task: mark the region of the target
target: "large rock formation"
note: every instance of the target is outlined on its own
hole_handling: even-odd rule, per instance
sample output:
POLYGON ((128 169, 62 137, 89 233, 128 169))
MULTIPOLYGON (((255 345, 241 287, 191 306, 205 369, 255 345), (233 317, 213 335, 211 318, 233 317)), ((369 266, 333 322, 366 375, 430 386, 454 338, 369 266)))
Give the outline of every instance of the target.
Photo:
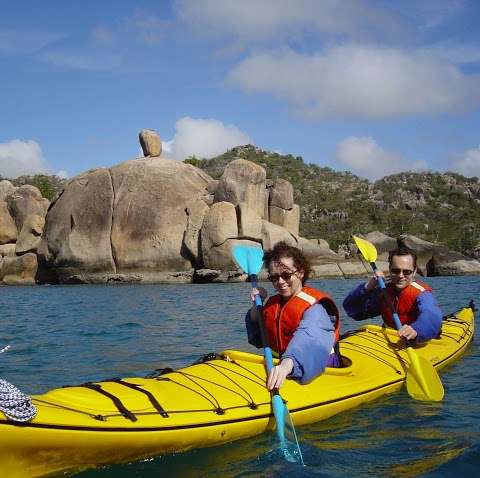
POLYGON ((215 191, 215 202, 220 202, 224 201, 229 202, 236 206, 242 203, 246 203, 248 208, 256 212, 259 216, 263 217, 264 211, 266 173, 264 168, 252 162, 242 159, 238 159, 231 162, 227 165, 215 191))
MULTIPOLYGON (((372 273, 360 259, 353 244, 347 245, 337 255, 323 239, 306 239, 299 235, 300 208, 295 202, 292 184, 284 179, 266 180, 265 168, 244 159, 233 160, 225 168, 218 181, 193 165, 162 158, 160 137, 153 130, 142 130, 139 136, 145 157, 123 162, 113 167, 90 170, 69 180, 55 201, 50 205, 33 186, 15 187, 7 181, 0 181, 0 283, 9 284, 44 282, 82 283, 89 282, 205 282, 246 280, 232 258, 232 247, 236 244, 260 245, 267 251, 281 240, 300 248, 312 264, 312 278, 329 277, 355 277, 372 273)), ((402 236, 398 240, 376 231, 363 236, 377 247, 378 255, 377 267, 388 271, 388 251, 396 247, 397 242, 413 248, 419 255, 418 266, 422 273, 432 275, 480 274, 480 262, 411 236, 402 236)))
MULTIPOLYGON (((85 173, 68 182, 63 192, 50 209, 44 235, 44 253, 47 264, 56 270, 60 281, 102 282, 112 280, 130 280, 153 281, 162 280, 166 273, 192 270, 191 254, 198 256, 198 251, 189 251, 183 242, 188 222, 188 208, 192 208, 192 201, 200 201, 204 195, 208 195, 207 186, 210 178, 200 170, 190 165, 171 160, 156 158, 127 161, 109 169, 102 168, 85 173)), ((190 249, 194 247, 190 241, 190 249)))
POLYGON ((49 201, 43 197, 36 187, 29 185, 17 187, 7 180, 2 180, 0 184, 0 284, 16 285, 21 284, 35 284, 37 277, 38 264, 36 252, 41 240, 45 219, 45 215, 49 205, 49 201))
POLYGON ((6 197, 6 201, 10 212, 15 221, 15 223, 19 232, 22 230, 23 224, 27 216, 31 214, 35 214, 44 217, 46 213, 50 203, 47 198, 43 198, 40 192, 36 187, 29 185, 24 185, 17 188, 6 197))

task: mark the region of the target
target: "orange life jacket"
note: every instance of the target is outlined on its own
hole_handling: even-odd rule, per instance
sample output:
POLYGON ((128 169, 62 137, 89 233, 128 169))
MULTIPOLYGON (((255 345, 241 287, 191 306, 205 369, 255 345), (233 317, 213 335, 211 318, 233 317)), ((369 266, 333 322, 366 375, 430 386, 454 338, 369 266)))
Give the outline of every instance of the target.
POLYGON ((314 304, 319 303, 324 307, 329 315, 336 317, 335 328, 335 344, 339 339, 339 312, 332 298, 326 293, 310 287, 303 287, 299 293, 292 297, 283 305, 281 301, 281 296, 277 294, 268 299, 263 309, 265 329, 270 347, 276 352, 280 354, 284 353, 306 310, 314 304))
MULTIPOLYGON (((393 284, 389 284, 386 289, 388 297, 399 316, 401 324, 412 324, 417 318, 415 303, 417 297, 422 293, 426 291, 432 291, 432 288, 427 284, 413 281, 412 283, 403 289, 401 289, 398 295, 398 290, 393 284)), ((380 311, 385 324, 393 328, 396 328, 393 319, 393 315, 389 305, 381 295, 380 298, 380 311)))

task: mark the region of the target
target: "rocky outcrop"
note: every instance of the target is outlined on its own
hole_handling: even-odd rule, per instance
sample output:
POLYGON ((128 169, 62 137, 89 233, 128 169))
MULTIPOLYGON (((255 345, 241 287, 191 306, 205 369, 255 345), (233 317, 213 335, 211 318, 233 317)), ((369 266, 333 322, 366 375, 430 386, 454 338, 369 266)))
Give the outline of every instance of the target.
POLYGON ((88 171, 68 181, 62 193, 49 210, 46 220, 44 232, 39 250, 42 260, 49 268, 54 269, 60 282, 68 282, 70 277, 83 272, 98 273, 115 273, 116 269, 112 254, 111 241, 112 217, 114 197, 111 175, 108 169, 101 168, 88 171))
POLYGON ((453 251, 442 245, 434 244, 411 235, 403 235, 398 238, 398 243, 404 245, 414 250, 418 255, 417 264, 420 272, 429 276, 437 276, 446 275, 450 276, 457 275, 480 275, 480 261, 473 259, 453 251))
POLYGON ((328 247, 324 247, 324 244, 320 245, 318 242, 299 237, 298 240, 297 247, 300 248, 312 265, 316 265, 327 264, 333 262, 339 262, 343 259, 339 255, 332 251, 328 247))
POLYGON ((45 215, 49 205, 49 201, 43 197, 36 187, 29 185, 24 185, 17 187, 7 180, 2 180, 0 184, 0 284, 16 285, 27 284, 34 284, 37 278, 38 263, 36 252, 41 240, 45 219, 45 215))
POLYGON ((419 274, 424 276, 455 275, 473 275, 480 274, 480 262, 449 249, 443 245, 432 243, 411 235, 401 235, 397 239, 387 236, 379 231, 375 231, 365 235, 359 235, 373 244, 377 250, 378 258, 376 262, 378 267, 388 273, 388 252, 395 249, 400 246, 404 246, 414 250, 417 255, 417 269, 419 274))
POLYGON ((5 201, 6 197, 10 195, 10 194, 14 192, 15 188, 11 182, 7 180, 0 180, 0 201, 5 201))
POLYGON ((18 231, 21 232, 26 217, 31 214, 35 214, 44 217, 46 213, 50 203, 47 198, 43 198, 40 192, 36 187, 29 185, 24 185, 17 188, 5 198, 10 212, 10 213, 14 219, 18 231))
POLYGON ((186 250, 190 256, 192 264, 197 267, 202 265, 200 234, 205 216, 209 210, 207 203, 203 200, 199 199, 188 204, 186 208, 187 219, 187 223, 183 241, 186 250))
MULTIPOLYGON (((394 250, 397 246, 397 239, 393 238, 378 231, 373 231, 365 235, 358 234, 360 238, 361 237, 372 243, 377 249, 377 256, 379 260, 388 260, 388 255, 389 251, 394 250)), ((356 249, 356 247, 353 248, 356 249)))
POLYGON ((294 205, 294 193, 292 184, 288 181, 283 179, 277 178, 269 192, 269 205, 286 210, 292 209, 294 205))
POLYGON ((192 265, 183 243, 188 220, 187 210, 192 201, 199 200, 207 193, 206 187, 209 179, 207 175, 193 166, 172 160, 157 158, 142 160, 131 160, 111 168, 112 185, 115 197, 112 216, 111 239, 112 254, 117 272, 148 271, 152 272, 183 271, 192 269, 192 265))
POLYGON ((236 239, 238 235, 237 217, 235 207, 232 203, 224 201, 213 204, 205 217, 201 233, 201 239, 203 262, 206 269, 235 269, 231 255, 231 250, 232 240, 236 239))
MULTIPOLYGON (((307 239, 300 236, 300 207, 295 203, 292 183, 283 179, 267 180, 264 167, 240 157, 222 165, 216 180, 192 164, 204 164, 193 160, 188 164, 162 158, 160 137, 153 130, 142 130, 139 135, 145 157, 123 162, 113 167, 91 170, 69 180, 46 214, 49 203, 35 187, 25 185, 16 187, 7 181, 0 181, 0 282, 7 283, 60 282, 65 283, 106 282, 216 282, 246 280, 232 258, 232 248, 237 244, 260 245, 267 251, 281 240, 300 248, 312 264, 312 278, 368 276, 372 270, 359 258, 355 244, 342 244, 337 255, 324 239, 307 239)), ((396 239, 374 230, 363 237, 376 246, 378 252, 377 267, 388 271, 388 252, 400 243, 413 248, 419 255, 419 269, 423 274, 437 275, 480 274, 478 261, 450 251, 444 247, 408 235, 396 239)), ((419 185, 416 191, 379 194, 372 185, 364 184, 364 191, 375 204, 386 204, 388 194, 394 194, 403 215, 406 209, 425 208, 424 199, 430 193, 428 184, 419 185)), ((348 211, 325 207, 321 206, 307 210, 310 219, 336 226, 337 222, 348 219, 348 211)), ((345 183, 323 182, 322 188, 306 191, 307 194, 339 194, 345 183)), ((477 193, 470 186, 468 198, 474 200, 477 193)), ((320 169, 304 173, 314 179, 320 169)), ((267 273, 261 270, 259 277, 265 279, 267 273)), ((299 164, 300 159, 291 157, 291 161, 299 164)), ((345 180, 350 182, 351 178, 345 172, 345 180)), ((356 199, 349 194, 347 201, 356 199)))
POLYGON ((262 217, 264 212, 266 170, 259 165, 243 159, 238 159, 231 162, 227 165, 215 191, 215 202, 228 202, 236 206, 242 203, 246 203, 249 209, 256 212, 257 215, 262 217))
POLYGON ((262 240, 262 218, 258 214, 256 208, 251 208, 250 203, 242 202, 236 207, 238 219, 239 233, 239 237, 245 238, 249 238, 259 242, 263 241, 262 240))
POLYGON ((294 237, 299 237, 300 211, 299 206, 295 204, 290 210, 286 210, 275 206, 269 206, 269 217, 271 222, 280 226, 284 228, 290 232, 294 237))
POLYGON ((149 129, 143 129, 139 134, 139 139, 142 150, 145 157, 160 157, 162 150, 162 143, 160 137, 156 131, 149 129))
POLYGON ((193 272, 191 257, 198 257, 198 250, 194 249, 194 236, 190 237, 190 252, 184 241, 189 216, 187 210, 192 208, 192 202, 200 201, 207 192, 206 187, 210 178, 195 167, 172 160, 157 158, 127 161, 109 169, 102 168, 85 173, 68 182, 63 193, 52 206, 48 214, 44 236, 46 264, 57 272, 58 279, 62 282, 69 281, 73 277, 90 282, 104 282, 121 275, 128 278, 133 274, 148 282, 160 281, 167 274, 188 271, 193 272))
POLYGON ((0 282, 6 285, 34 285, 37 271, 37 258, 36 254, 30 253, 19 256, 7 256, 0 259, 0 282))
POLYGON ((289 181, 281 179, 276 179, 269 191, 268 220, 272 223, 285 228, 295 237, 299 238, 300 214, 300 209, 298 205, 294 204, 293 187, 289 181))
POLYGON ((6 202, 1 200, 0 201, 0 244, 5 244, 17 241, 18 231, 15 222, 10 213, 6 202))
POLYGON ((37 252, 37 249, 41 242, 41 235, 42 235, 45 223, 45 218, 37 214, 30 214, 25 219, 16 244, 16 254, 21 255, 30 252, 37 252))

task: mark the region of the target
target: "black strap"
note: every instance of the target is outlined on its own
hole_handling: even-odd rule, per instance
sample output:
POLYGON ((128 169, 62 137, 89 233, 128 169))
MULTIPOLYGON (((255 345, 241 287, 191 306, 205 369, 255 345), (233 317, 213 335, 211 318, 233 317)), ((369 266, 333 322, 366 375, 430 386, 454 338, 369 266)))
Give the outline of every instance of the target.
POLYGON ((137 421, 136 416, 124 406, 120 399, 114 395, 106 391, 97 383, 88 382, 80 385, 79 386, 87 388, 96 391, 101 394, 111 399, 121 414, 126 418, 133 422, 137 421))
POLYGON ((120 379, 114 379, 111 381, 125 386, 142 393, 146 395, 149 399, 154 408, 159 412, 162 417, 167 418, 169 417, 168 413, 166 412, 151 392, 140 387, 139 385, 127 382, 120 379))

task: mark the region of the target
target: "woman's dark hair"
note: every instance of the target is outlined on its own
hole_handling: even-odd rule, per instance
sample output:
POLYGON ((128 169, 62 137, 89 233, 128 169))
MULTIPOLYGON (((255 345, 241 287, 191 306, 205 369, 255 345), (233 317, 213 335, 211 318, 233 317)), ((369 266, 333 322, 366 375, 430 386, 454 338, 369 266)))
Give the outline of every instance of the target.
POLYGON ((311 271, 311 267, 309 262, 300 249, 296 247, 288 245, 286 242, 282 241, 276 244, 271 250, 265 252, 263 259, 267 269, 272 262, 279 262, 283 258, 291 258, 296 269, 304 271, 304 275, 302 281, 303 286, 308 279, 311 271))
POLYGON ((417 268, 417 255, 414 250, 411 249, 405 246, 401 246, 396 249, 389 252, 388 262, 391 265, 393 257, 396 256, 404 256, 408 255, 412 256, 413 260, 413 264, 415 269, 417 268))

